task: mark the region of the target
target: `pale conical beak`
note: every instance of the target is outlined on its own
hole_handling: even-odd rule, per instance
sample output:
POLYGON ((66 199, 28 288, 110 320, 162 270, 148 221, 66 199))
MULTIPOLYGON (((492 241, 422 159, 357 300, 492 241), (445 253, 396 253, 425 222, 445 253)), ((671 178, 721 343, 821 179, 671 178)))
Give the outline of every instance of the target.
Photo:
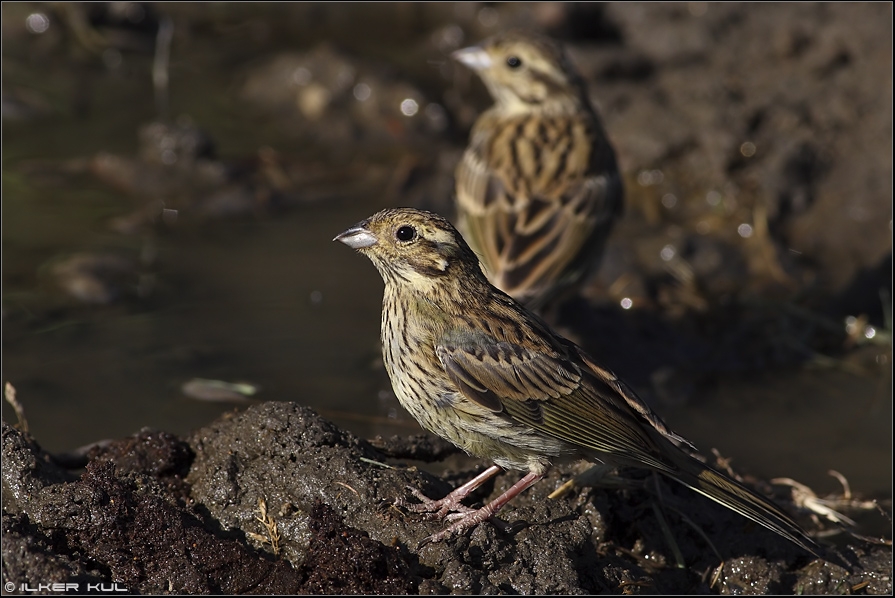
POLYGON ((476 71, 481 71, 491 67, 493 62, 491 58, 485 50, 478 45, 458 50, 452 53, 451 57, 459 62, 476 71))
POLYGON ((341 242, 354 249, 360 249, 370 247, 378 242, 377 237, 363 226, 364 222, 354 226, 337 235, 333 240, 341 242))

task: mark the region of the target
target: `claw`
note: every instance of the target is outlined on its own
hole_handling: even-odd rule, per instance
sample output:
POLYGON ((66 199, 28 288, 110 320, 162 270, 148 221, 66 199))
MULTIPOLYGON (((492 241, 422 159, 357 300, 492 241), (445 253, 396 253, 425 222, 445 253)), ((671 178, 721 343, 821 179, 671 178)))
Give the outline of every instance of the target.
MULTIPOLYGON (((448 518, 457 520, 444 529, 429 536, 422 541, 418 548, 421 548, 427 544, 444 540, 455 534, 459 534, 487 520, 491 520, 503 531, 507 531, 510 526, 493 515, 513 498, 542 478, 542 474, 529 472, 526 476, 496 499, 477 510, 466 508, 466 512, 457 512, 455 516, 448 518)), ((452 494, 439 501, 428 500, 432 503, 459 502, 452 494)), ((460 511, 458 508, 453 511, 460 511)))
POLYGON ((435 500, 425 496, 419 489, 409 486, 407 488, 412 495, 420 501, 419 503, 411 503, 400 497, 395 500, 395 504, 412 512, 426 514, 430 515, 426 519, 443 519, 447 517, 452 517, 460 516, 474 510, 460 503, 459 499, 457 499, 450 494, 442 499, 435 500))
POLYGON ((506 522, 494 516, 494 510, 490 504, 476 510, 470 508, 464 513, 453 513, 447 517, 455 522, 441 530, 425 538, 417 548, 421 548, 427 544, 441 541, 455 535, 460 535, 472 528, 485 521, 489 521, 505 533, 510 530, 510 525, 506 522))
POLYGON ((473 510, 460 504, 470 493, 486 481, 501 471, 499 466, 493 465, 465 484, 457 488, 443 498, 438 500, 427 498, 420 490, 407 485, 408 490, 419 500, 421 504, 407 503, 400 499, 401 503, 395 503, 415 512, 435 512, 437 517, 444 518, 448 513, 457 512, 464 513, 473 510))

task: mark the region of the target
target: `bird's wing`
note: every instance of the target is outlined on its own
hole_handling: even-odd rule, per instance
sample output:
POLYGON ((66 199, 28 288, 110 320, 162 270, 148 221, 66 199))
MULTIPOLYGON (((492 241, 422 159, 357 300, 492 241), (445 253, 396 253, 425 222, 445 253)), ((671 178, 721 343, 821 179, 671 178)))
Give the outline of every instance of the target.
POLYGON ((692 450, 696 450, 695 446, 688 440, 672 431, 658 415, 623 381, 618 378, 615 374, 599 365, 588 355, 579 348, 575 347, 578 357, 586 364, 589 371, 607 384, 614 388, 619 396, 624 399, 628 406, 651 425, 654 429, 677 445, 685 445, 692 450))
POLYGON ((659 456, 662 452, 656 445, 656 435, 649 432, 651 428, 662 435, 665 425, 638 399, 635 407, 622 393, 616 379, 604 379, 592 372, 588 366, 563 357, 529 349, 507 342, 477 343, 473 344, 441 344, 436 347, 436 353, 449 376, 466 398, 495 412, 502 412, 512 419, 583 449, 593 451, 615 462, 636 463, 669 472, 673 466, 659 456), (656 428, 655 422, 660 422, 662 429, 656 428))
MULTIPOLYGON (((600 252, 609 228, 621 207, 621 185, 610 147, 572 152, 569 143, 540 143, 530 136, 523 135, 511 142, 514 159, 485 151, 485 147, 500 148, 500 141, 473 141, 457 168, 457 197, 461 227, 471 245, 477 250, 493 281, 511 295, 523 298, 540 293, 568 276, 580 276, 598 257, 589 254, 600 252), (597 161, 592 152, 601 154, 597 161)), ((505 134, 499 130, 493 136, 505 134)))
POLYGON ((684 440, 670 432, 656 415, 616 378, 595 364, 582 353, 580 365, 557 356, 529 350, 507 342, 476 343, 474 348, 444 344, 436 347, 437 354, 448 374, 467 399, 539 431, 581 448, 582 452, 610 463, 647 466, 665 474, 717 502, 789 539, 817 556, 824 556, 816 544, 787 513, 765 498, 681 451, 662 438, 684 440))

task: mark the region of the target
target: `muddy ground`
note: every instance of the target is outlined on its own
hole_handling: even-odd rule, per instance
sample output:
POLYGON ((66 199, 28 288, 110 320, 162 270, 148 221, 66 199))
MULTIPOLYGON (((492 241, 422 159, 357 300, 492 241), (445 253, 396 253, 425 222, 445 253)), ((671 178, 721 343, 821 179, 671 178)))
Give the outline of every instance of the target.
MULTIPOLYGON (((12 589, 37 589, 38 580, 85 584, 114 583, 135 593, 403 593, 546 594, 617 593, 891 593, 891 547, 850 538, 831 548, 830 557, 853 570, 815 558, 785 540, 671 482, 631 471, 607 487, 581 487, 555 500, 546 496, 562 482, 556 471, 502 512, 506 532, 487 522, 466 535, 419 548, 421 541, 443 525, 394 506, 395 499, 408 496, 408 485, 438 497, 477 470, 467 469, 438 478, 387 454, 425 456, 444 451, 430 442, 378 441, 380 449, 340 429, 298 404, 271 402, 225 416, 185 439, 152 430, 93 449, 81 474, 62 469, 27 435, 3 423, 3 576, 12 589)), ((513 473, 500 476, 473 497, 481 501, 496 497, 518 478, 513 473)))

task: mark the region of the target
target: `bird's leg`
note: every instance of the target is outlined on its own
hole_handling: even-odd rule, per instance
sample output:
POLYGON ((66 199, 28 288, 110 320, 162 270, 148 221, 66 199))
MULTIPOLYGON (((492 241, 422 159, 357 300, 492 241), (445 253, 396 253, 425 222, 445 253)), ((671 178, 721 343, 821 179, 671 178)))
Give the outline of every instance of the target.
POLYGON ((497 498, 480 509, 466 513, 463 517, 441 531, 430 536, 423 540, 422 545, 443 540, 455 534, 460 533, 484 521, 489 519, 511 500, 519 494, 543 478, 543 474, 530 472, 509 489, 497 498))
POLYGON ((415 512, 423 512, 434 513, 433 518, 443 518, 452 512, 460 512, 465 513, 473 510, 463 505, 461 501, 490 478, 498 474, 502 470, 498 465, 493 465, 468 482, 457 488, 441 499, 435 500, 428 498, 415 488, 409 487, 410 491, 422 502, 410 504, 400 499, 396 501, 398 505, 415 512))

